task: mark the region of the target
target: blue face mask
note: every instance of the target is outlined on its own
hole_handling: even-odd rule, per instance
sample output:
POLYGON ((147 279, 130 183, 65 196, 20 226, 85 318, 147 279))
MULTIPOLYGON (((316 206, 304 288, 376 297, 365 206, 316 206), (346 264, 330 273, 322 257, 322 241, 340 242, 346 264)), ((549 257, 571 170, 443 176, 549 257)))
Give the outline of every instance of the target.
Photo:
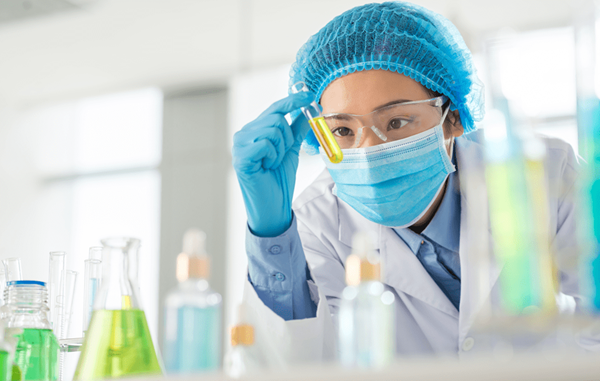
POLYGON ((455 169, 445 149, 442 124, 448 110, 446 110, 439 125, 431 129, 408 138, 369 147, 343 150, 344 159, 338 164, 333 164, 325 158, 326 165, 335 183, 334 193, 367 219, 382 225, 400 228, 410 226, 419 220, 429 208, 441 190, 446 179, 455 169))

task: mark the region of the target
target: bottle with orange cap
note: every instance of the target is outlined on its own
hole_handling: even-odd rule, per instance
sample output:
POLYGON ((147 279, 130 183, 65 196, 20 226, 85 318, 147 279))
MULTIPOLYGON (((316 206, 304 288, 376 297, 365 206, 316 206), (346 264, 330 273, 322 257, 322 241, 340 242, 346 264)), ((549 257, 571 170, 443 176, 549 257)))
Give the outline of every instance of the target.
POLYGON ((231 328, 231 348, 226 355, 224 367, 227 374, 232 378, 236 378, 253 373, 261 369, 261 355, 255 345, 255 339, 254 328, 249 322, 246 305, 242 303, 238 308, 236 325, 231 328))
POLYGON ((340 303, 338 332, 341 364, 348 367, 379 368, 388 364, 393 360, 395 353, 395 295, 380 282, 381 275, 379 256, 374 250, 372 237, 367 232, 359 232, 353 238, 353 253, 347 258, 345 266, 347 287, 343 291, 340 303))
POLYGON ((208 282, 209 274, 209 260, 205 250, 206 234, 196 229, 190 229, 184 234, 183 252, 178 255, 176 272, 179 283, 177 287, 168 294, 165 300, 165 326, 164 349, 163 353, 165 368, 168 373, 197 373, 220 369, 221 348, 222 296, 211 289, 208 282))

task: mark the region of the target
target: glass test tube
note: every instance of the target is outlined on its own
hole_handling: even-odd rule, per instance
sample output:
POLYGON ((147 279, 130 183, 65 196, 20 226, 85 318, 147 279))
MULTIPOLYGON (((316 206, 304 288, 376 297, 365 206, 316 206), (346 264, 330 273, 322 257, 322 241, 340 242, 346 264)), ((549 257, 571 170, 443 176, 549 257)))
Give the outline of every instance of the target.
POLYGON ((64 282, 66 259, 66 252, 51 252, 50 255, 49 278, 48 287, 48 295, 50 314, 50 322, 55 335, 57 338, 61 338, 61 319, 64 300, 63 289, 64 291, 64 282))
POLYGON ((4 264, 2 263, 0 266, 0 306, 2 306, 5 304, 5 300, 4 295, 6 287, 7 280, 6 277, 6 273, 4 264))
POLYGON ((98 246, 94 247, 90 247, 89 252, 89 259, 92 259, 101 261, 102 259, 102 252, 103 248, 101 246, 98 246))
POLYGON ((22 280, 22 275, 20 258, 9 258, 2 261, 0 268, 1 273, 0 276, 0 306, 4 304, 5 299, 6 285, 7 282, 10 281, 22 280))
POLYGON ((550 216, 546 177, 544 166, 544 160, 546 156, 546 148, 543 142, 531 133, 524 137, 523 146, 523 152, 525 167, 525 175, 531 203, 535 237, 534 243, 537 249, 539 269, 540 307, 544 313, 556 313, 556 294, 559 289, 559 281, 557 268, 552 250, 551 238, 547 227, 550 223, 550 216))
POLYGON ((84 334, 87 330, 92 314, 95 297, 99 289, 101 282, 101 277, 102 261, 95 259, 89 259, 84 261, 85 265, 84 282, 84 292, 83 315, 82 325, 84 334))
POLYGON ((13 281, 22 280, 21 262, 19 258, 9 258, 2 261, 5 267, 6 281, 13 281))
POLYGON ((70 270, 66 270, 64 278, 63 307, 63 312, 61 320, 62 327, 61 328, 61 336, 63 336, 58 339, 63 339, 68 338, 69 329, 71 320, 72 310, 78 272, 70 270))
POLYGON ((492 125, 486 128, 486 178, 489 203, 490 220, 494 241, 494 253, 504 264, 500 277, 500 287, 504 311, 510 315, 527 314, 531 309, 527 307, 540 306, 539 268, 535 243, 534 223, 530 206, 523 158, 519 143, 512 134, 503 113, 493 109, 488 116, 488 123, 492 125))
POLYGON ((592 303, 589 307, 594 314, 600 312, 600 162, 600 94, 597 86, 600 75, 600 63, 597 52, 600 34, 600 7, 597 3, 589 1, 583 4, 578 12, 575 28, 576 56, 577 108, 578 143, 578 152, 588 164, 581 167, 581 172, 578 177, 577 210, 577 226, 581 260, 580 267, 580 288, 590 299, 592 303))
MULTIPOLYGON (((310 106, 300 108, 306 117, 316 137, 328 158, 333 163, 337 163, 341 162, 343 158, 343 154, 333 134, 321 114, 320 109, 316 101, 313 101, 310 106)), ((298 82, 291 87, 291 91, 295 94, 304 91, 310 91, 304 82, 298 82)))

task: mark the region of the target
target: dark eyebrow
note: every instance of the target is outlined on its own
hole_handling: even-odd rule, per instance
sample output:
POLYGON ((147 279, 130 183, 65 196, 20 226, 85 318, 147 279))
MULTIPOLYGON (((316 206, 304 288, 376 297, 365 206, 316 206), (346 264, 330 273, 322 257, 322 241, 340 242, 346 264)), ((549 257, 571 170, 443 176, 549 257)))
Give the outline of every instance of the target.
MULTIPOLYGON (((353 119, 347 115, 349 114, 345 113, 335 113, 331 114, 327 114, 323 115, 328 119, 345 120, 349 120, 353 119)), ((413 102, 412 100, 400 99, 399 99, 384 104, 379 106, 372 110, 372 112, 385 108, 392 105, 405 103, 409 102, 413 102)))
POLYGON ((373 111, 377 111, 378 110, 392 105, 399 104, 403 103, 412 102, 411 100, 401 99, 397 100, 395 100, 379 106, 374 109, 373 110, 373 111))
POLYGON ((343 120, 348 121, 352 120, 352 117, 346 114, 339 114, 327 115, 326 113, 325 117, 328 119, 343 120))

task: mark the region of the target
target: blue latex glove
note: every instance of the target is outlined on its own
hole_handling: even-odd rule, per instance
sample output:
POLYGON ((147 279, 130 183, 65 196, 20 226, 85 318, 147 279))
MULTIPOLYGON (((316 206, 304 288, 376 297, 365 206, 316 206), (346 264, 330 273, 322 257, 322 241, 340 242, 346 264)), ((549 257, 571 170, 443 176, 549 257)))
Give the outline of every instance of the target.
POLYGON ((246 125, 234 135, 233 156, 233 163, 243 195, 250 229, 255 235, 263 237, 275 237, 285 232, 290 226, 292 219, 292 199, 296 178, 301 144, 310 128, 305 116, 301 114, 289 125, 284 115, 308 105, 314 100, 314 94, 306 92, 291 95, 274 103, 255 120, 246 125))

